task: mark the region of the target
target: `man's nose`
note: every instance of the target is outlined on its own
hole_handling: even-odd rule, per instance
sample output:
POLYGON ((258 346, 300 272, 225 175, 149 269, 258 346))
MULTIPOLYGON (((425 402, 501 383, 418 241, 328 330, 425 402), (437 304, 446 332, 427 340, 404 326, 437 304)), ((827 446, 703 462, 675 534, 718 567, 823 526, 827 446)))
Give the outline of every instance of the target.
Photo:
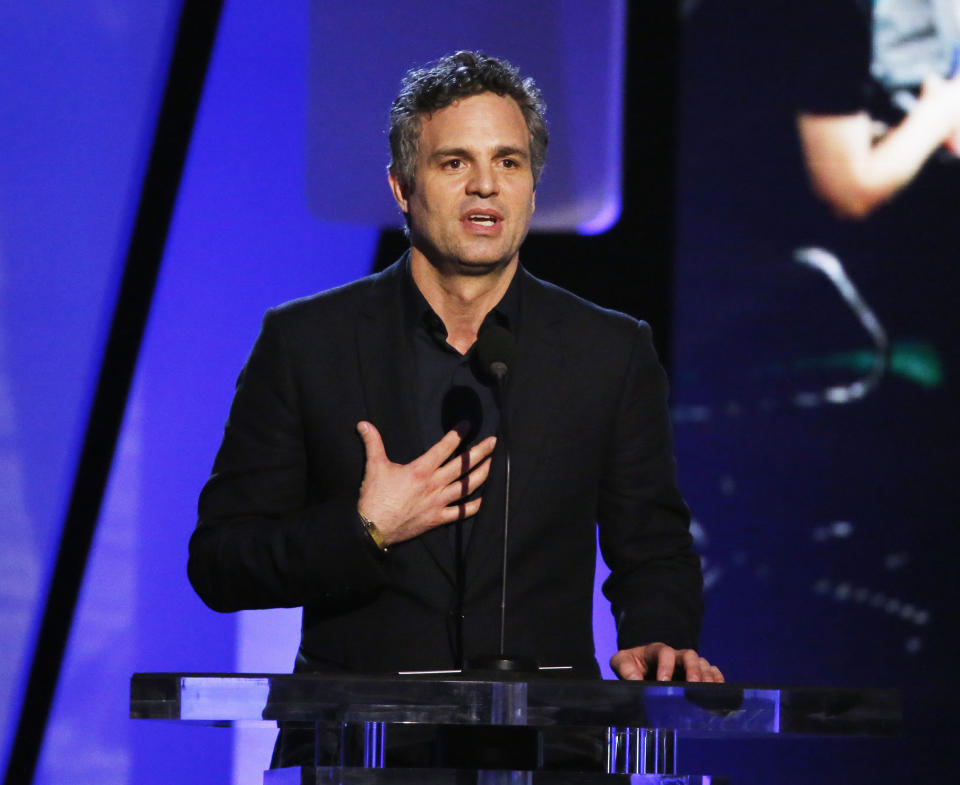
POLYGON ((494 195, 498 192, 499 187, 495 169, 492 165, 479 165, 472 168, 471 176, 468 180, 467 185, 468 193, 483 197, 489 197, 494 195))

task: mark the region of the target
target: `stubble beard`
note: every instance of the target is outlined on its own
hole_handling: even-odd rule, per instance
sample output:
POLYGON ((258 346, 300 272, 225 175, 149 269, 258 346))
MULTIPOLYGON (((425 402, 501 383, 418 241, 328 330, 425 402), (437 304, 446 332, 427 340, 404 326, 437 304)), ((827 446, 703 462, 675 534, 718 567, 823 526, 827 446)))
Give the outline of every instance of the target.
POLYGON ((439 273, 454 273, 465 276, 478 277, 493 274, 508 266, 519 255, 519 248, 509 253, 490 259, 472 257, 463 247, 454 242, 448 250, 442 250, 413 227, 410 232, 411 245, 419 251, 439 273))

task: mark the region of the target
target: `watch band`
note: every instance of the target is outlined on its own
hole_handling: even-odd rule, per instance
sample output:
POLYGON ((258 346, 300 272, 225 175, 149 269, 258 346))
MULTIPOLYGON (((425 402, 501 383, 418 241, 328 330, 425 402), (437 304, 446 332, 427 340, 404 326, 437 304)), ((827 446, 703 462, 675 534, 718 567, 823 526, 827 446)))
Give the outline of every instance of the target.
POLYGON ((383 553, 389 552, 390 548, 383 535, 374 523, 366 517, 358 510, 358 515, 365 532, 373 543, 383 553))

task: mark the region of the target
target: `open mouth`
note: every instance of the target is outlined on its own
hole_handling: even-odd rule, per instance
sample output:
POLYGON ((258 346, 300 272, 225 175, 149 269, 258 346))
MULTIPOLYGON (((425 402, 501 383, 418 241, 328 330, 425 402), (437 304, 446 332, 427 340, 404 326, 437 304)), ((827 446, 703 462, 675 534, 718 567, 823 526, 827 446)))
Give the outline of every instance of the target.
POLYGON ((468 211, 464 214, 463 219, 470 224, 479 228, 493 229, 503 220, 502 216, 496 211, 491 209, 477 209, 468 211))
POLYGON ((469 215, 468 220, 474 224, 484 226, 493 226, 498 221, 495 217, 487 215, 469 215))

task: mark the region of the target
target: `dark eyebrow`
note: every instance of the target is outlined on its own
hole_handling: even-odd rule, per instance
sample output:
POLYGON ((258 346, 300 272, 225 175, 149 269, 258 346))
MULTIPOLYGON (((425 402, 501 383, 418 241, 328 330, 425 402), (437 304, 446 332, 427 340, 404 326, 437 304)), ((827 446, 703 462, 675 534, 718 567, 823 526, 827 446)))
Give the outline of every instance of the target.
POLYGON ((515 157, 526 159, 530 156, 527 151, 521 148, 507 146, 503 146, 497 149, 496 154, 496 158, 515 157))
POLYGON ((473 157, 465 148, 445 148, 443 149, 439 149, 434 152, 432 158, 437 159, 450 157, 465 158, 469 159, 473 157))
MULTIPOLYGON (((469 160, 473 158, 473 153, 464 148, 457 148, 444 148, 436 150, 433 154, 434 159, 439 159, 451 157, 462 158, 469 160)), ((494 157, 499 158, 514 157, 526 160, 529 158, 529 154, 525 149, 512 146, 505 146, 497 147, 494 157)))

